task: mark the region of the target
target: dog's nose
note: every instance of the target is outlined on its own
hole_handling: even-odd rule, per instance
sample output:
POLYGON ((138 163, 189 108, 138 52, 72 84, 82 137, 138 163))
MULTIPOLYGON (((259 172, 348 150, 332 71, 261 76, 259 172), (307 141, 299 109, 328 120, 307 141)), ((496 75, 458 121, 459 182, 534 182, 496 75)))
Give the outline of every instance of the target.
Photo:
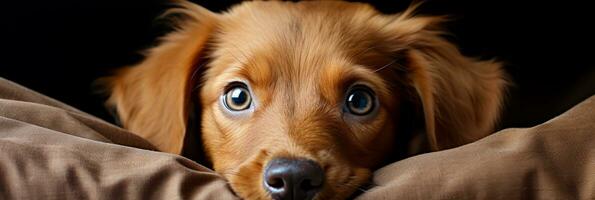
POLYGON ((323 186, 325 174, 322 168, 316 162, 306 159, 277 158, 270 161, 267 165, 264 172, 264 187, 266 191, 268 191, 275 200, 293 200, 312 199, 319 191, 323 186))

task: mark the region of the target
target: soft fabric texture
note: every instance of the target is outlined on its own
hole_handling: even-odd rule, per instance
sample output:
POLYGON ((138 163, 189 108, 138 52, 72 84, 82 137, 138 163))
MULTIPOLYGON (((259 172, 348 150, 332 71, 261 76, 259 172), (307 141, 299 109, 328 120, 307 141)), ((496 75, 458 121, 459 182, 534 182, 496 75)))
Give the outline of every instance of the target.
POLYGON ((223 178, 209 169, 180 156, 153 151, 154 147, 141 138, 126 131, 54 100, 0 78, 0 199, 236 199, 223 178))
MULTIPOLYGON (((236 199, 224 180, 211 170, 180 156, 154 151, 155 147, 144 140, 122 129, 49 98, 0 78, 0 199, 236 199)), ((420 155, 391 164, 377 171, 374 176, 374 186, 356 199, 595 199, 595 97, 591 97, 567 112, 541 125, 531 128, 503 130, 476 142, 453 149, 420 155)))

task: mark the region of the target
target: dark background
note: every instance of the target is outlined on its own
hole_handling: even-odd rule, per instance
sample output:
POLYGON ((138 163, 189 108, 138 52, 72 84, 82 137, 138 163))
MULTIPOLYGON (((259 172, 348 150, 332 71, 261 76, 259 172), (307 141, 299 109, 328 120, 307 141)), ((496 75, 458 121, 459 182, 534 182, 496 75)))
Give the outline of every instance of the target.
MULTIPOLYGON (((453 35, 448 38, 457 44, 466 55, 487 58, 495 57, 506 63, 506 69, 515 84, 510 90, 500 128, 532 126, 550 119, 595 93, 595 68, 592 64, 595 33, 588 28, 595 24, 592 9, 587 1, 537 1, 533 2, 488 0, 476 1, 446 0, 429 0, 420 8, 423 14, 449 15, 456 20, 445 25, 453 35)), ((52 1, 31 0, 0 4, 0 76, 28 87, 112 122, 111 117, 103 107, 104 97, 93 92, 92 82, 99 77, 107 75, 115 68, 135 63, 142 58, 138 52, 154 44, 154 39, 169 30, 156 17, 169 7, 165 1, 149 0, 64 0, 52 1)), ((373 3, 381 12, 394 13, 403 10, 410 2, 389 3, 378 1, 373 3)), ((238 2, 222 0, 196 1, 213 11, 221 11, 238 2)))

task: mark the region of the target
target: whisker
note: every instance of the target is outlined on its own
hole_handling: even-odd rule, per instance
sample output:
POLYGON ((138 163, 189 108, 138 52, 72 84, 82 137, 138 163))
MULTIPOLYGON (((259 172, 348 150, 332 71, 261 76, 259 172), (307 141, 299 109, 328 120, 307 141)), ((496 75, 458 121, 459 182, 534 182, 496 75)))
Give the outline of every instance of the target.
MULTIPOLYGON (((190 79, 192 83, 197 83, 197 80, 195 80, 201 68, 203 68, 206 64, 204 61, 203 63, 199 65, 199 66, 195 68, 192 74, 190 79)), ((196 84, 196 86, 191 90, 193 91, 197 90, 200 86, 200 84, 196 84)))
POLYGON ((399 59, 394 59, 394 60, 383 66, 373 71, 375 73, 380 71, 393 64, 397 62, 398 60, 399 59))

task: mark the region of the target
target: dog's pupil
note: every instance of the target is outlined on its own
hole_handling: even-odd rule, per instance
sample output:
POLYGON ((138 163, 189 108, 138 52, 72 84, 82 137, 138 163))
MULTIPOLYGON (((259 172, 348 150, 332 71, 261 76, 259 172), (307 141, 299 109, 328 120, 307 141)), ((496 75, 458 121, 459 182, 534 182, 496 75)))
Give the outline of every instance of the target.
POLYGON ((355 114, 362 114, 368 111, 371 97, 365 92, 363 91, 355 91, 349 96, 348 101, 352 110, 353 111, 357 113, 355 114))
POLYGON ((367 100, 361 92, 355 92, 353 95, 352 104, 353 104, 355 108, 361 109, 365 107, 367 104, 367 100))
POLYGON ((241 89, 237 88, 239 89, 234 89, 231 94, 231 98, 234 104, 239 105, 241 105, 245 103, 247 99, 247 95, 245 91, 241 89))

